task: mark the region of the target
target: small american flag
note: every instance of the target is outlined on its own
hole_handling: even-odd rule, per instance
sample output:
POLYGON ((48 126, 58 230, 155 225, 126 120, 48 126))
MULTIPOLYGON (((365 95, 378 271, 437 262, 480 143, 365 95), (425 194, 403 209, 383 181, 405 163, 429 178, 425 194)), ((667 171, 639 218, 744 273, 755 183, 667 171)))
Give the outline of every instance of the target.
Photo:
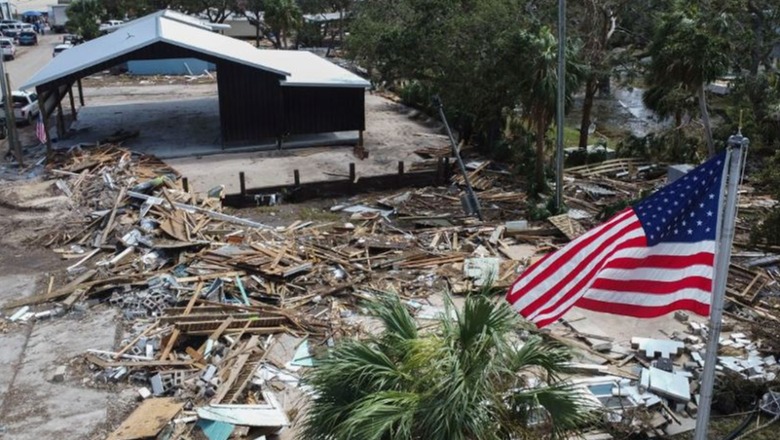
POLYGON ((47 139, 48 139, 42 115, 43 114, 39 112, 36 125, 36 135, 38 139, 41 143, 46 143, 47 139))
POLYGON ((718 211, 725 158, 725 151, 632 207, 627 209, 526 269, 509 289, 507 299, 515 310, 540 328, 556 321, 574 306, 595 311, 644 318, 661 316, 676 310, 687 310, 707 317, 711 298, 718 211))

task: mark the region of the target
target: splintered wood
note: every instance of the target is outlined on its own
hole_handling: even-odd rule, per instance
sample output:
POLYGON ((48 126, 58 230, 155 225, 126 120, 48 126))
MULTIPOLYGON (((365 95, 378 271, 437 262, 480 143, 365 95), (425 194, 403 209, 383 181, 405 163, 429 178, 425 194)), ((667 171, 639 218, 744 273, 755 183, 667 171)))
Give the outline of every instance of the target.
MULTIPOLYGON (((500 289, 508 287, 525 267, 576 238, 643 193, 664 184, 654 168, 638 160, 623 159, 567 170, 564 187, 568 213, 528 222, 530 208, 544 213, 545 204, 532 201, 517 187, 516 176, 491 161, 469 163, 469 179, 476 190, 487 220, 464 216, 461 201, 465 179, 455 176, 450 187, 415 189, 377 197, 369 196, 332 207, 328 222, 298 220, 277 228, 223 211, 220 196, 196 194, 184 190, 176 173, 155 158, 135 155, 113 144, 59 155, 49 167, 55 189, 71 199, 73 211, 60 228, 38 239, 68 262, 66 273, 52 278, 40 293, 5 304, 7 309, 53 301, 60 310, 87 309, 87 303, 103 302, 117 308, 132 329, 114 352, 90 350, 83 357, 98 377, 108 383, 130 381, 148 385, 145 397, 179 395, 200 405, 252 405, 263 401, 269 376, 297 384, 296 366, 311 366, 312 349, 323 350, 341 336, 365 330, 355 316, 362 302, 395 293, 413 308, 434 292, 469 294, 489 283, 500 289), (303 341, 285 359, 273 354, 287 337, 303 341)), ((764 293, 778 285, 769 271, 731 265, 728 291, 731 301, 752 312, 746 319, 771 315, 764 293)), ((179 403, 152 397, 134 412, 110 438, 143 438, 156 436, 182 408, 179 403)), ((575 338, 585 341, 594 354, 612 342, 589 328, 569 324, 575 338)), ((419 152, 434 157, 448 156, 450 149, 442 147, 419 152)))

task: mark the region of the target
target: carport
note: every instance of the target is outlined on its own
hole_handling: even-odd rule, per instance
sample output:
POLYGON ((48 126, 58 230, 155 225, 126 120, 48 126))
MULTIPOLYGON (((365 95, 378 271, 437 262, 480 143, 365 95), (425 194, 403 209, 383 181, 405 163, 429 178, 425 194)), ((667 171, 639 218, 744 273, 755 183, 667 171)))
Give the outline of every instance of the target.
MULTIPOLYGON (((68 95, 72 112, 76 116, 73 87, 78 86, 82 107, 84 103, 80 79, 130 60, 198 58, 217 65, 217 83, 221 142, 223 147, 254 144, 275 139, 279 147, 287 136, 357 131, 361 140, 365 127, 365 89, 369 84, 366 80, 307 51, 283 51, 258 49, 246 42, 212 32, 209 26, 192 17, 168 10, 164 10, 130 22, 114 32, 66 50, 57 56, 27 82, 21 89, 36 88, 46 132, 50 134, 51 118, 57 108, 57 133, 64 133, 62 101, 68 95)), ((47 148, 51 150, 51 139, 47 135, 47 148)))

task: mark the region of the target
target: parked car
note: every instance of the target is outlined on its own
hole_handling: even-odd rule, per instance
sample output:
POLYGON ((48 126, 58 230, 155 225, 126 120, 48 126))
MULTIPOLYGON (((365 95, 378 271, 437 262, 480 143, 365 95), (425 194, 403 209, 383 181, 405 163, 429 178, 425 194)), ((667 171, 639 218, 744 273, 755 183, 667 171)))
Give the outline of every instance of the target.
POLYGON ((68 43, 74 45, 80 44, 84 42, 83 38, 79 35, 75 34, 64 34, 62 40, 63 43, 68 43))
POLYGON ((22 29, 22 23, 16 22, 14 23, 8 23, 0 24, 0 32, 6 37, 16 39, 21 31, 22 29))
POLYGON ((53 57, 57 57, 56 56, 64 51, 73 47, 73 45, 68 43, 62 43, 64 44, 60 44, 56 45, 53 51, 53 57))
POLYGON ((0 38, 0 48, 2 48, 3 58, 7 60, 12 60, 15 58, 16 50, 13 39, 5 37, 0 38))
MULTIPOLYGON (((36 93, 18 90, 12 92, 12 100, 14 116, 18 124, 19 123, 24 123, 33 124, 39 113, 39 107, 38 98, 36 93)), ((5 117, 5 104, 4 99, 0 102, 0 117, 5 117)))
POLYGON ((124 23, 123 21, 119 20, 108 20, 107 22, 101 23, 99 27, 99 31, 102 33, 109 33, 114 31, 115 30, 124 23))
POLYGON ((37 45, 38 41, 37 34, 33 31, 24 31, 19 34, 18 39, 18 45, 37 45))

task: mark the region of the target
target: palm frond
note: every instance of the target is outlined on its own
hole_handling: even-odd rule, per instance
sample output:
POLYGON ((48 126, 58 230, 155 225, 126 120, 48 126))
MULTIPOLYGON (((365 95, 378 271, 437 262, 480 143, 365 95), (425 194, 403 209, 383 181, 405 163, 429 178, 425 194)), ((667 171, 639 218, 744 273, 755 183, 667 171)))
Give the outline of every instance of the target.
POLYGON ((381 320, 385 327, 384 335, 397 339, 405 340, 416 339, 418 335, 417 325, 413 318, 406 307, 401 301, 397 294, 390 292, 381 297, 376 301, 368 304, 368 307, 372 314, 381 320))
POLYGON ((417 393, 392 391, 384 391, 375 393, 361 400, 355 405, 350 417, 338 429, 337 438, 352 439, 380 440, 388 438, 397 439, 413 439, 414 420, 420 397, 417 393))
POLYGON ((550 379, 556 379, 562 373, 566 371, 566 364, 571 358, 571 353, 567 348, 561 345, 546 342, 540 337, 534 336, 527 339, 523 346, 510 354, 510 367, 515 371, 525 370, 531 367, 538 367, 542 369, 550 379))

